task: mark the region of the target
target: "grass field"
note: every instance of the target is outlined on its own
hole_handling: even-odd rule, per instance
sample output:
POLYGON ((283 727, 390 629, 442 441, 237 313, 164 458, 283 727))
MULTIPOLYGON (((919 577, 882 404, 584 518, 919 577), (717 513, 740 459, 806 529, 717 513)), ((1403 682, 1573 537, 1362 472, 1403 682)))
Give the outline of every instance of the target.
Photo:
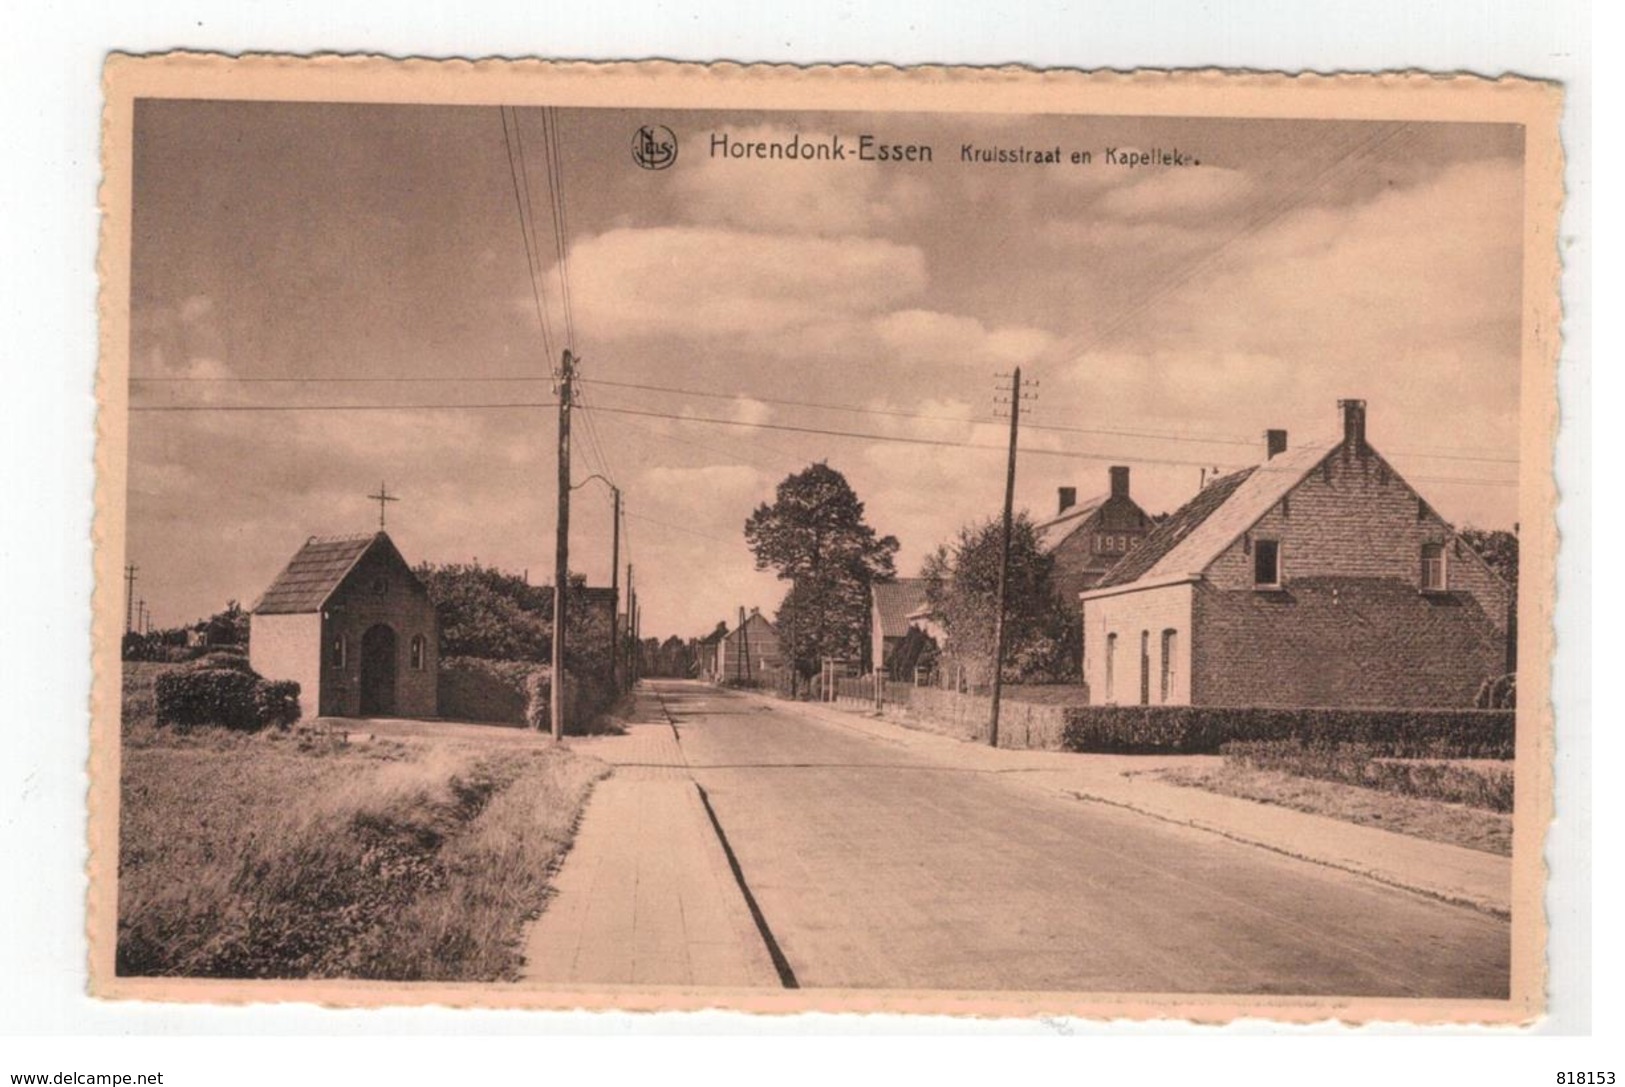
POLYGON ((355 744, 321 727, 247 735, 205 730, 177 736, 137 721, 125 730, 120 829, 118 971, 125 975, 496 980, 516 975, 522 926, 544 906, 551 874, 569 845, 581 806, 604 765, 520 732, 511 743, 386 740, 355 744))
POLYGON ((1344 783, 1255 768, 1229 760, 1219 765, 1198 769, 1185 768, 1160 771, 1161 778, 1174 784, 1202 788, 1225 795, 1283 807, 1510 857, 1512 820, 1510 814, 1435 800, 1417 798, 1344 783))

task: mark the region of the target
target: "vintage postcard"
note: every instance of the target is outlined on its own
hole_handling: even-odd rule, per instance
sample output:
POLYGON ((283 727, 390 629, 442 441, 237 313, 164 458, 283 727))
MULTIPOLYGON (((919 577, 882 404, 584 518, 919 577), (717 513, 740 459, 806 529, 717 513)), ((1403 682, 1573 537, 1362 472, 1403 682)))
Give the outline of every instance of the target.
POLYGON ((92 817, 91 986, 107 999, 576 1008, 886 1011, 1010 1016, 1528 1024, 1546 1007, 1544 833, 1551 814, 1551 711, 1561 91, 1544 83, 1459 77, 454 62, 172 55, 107 64, 92 817))

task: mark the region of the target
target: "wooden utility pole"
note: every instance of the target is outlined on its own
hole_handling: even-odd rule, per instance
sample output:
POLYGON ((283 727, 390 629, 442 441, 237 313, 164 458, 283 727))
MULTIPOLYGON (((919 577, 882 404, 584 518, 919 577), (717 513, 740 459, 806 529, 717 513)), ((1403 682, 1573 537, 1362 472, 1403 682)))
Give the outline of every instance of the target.
POLYGON ((641 674, 641 605, 634 602, 633 623, 634 649, 634 658, 637 662, 636 668, 634 672, 634 680, 641 674))
POLYGON ((134 604, 133 587, 137 577, 138 568, 135 564, 131 563, 126 565, 124 573, 124 578, 126 585, 126 613, 125 632, 129 633, 133 630, 132 621, 134 604))
POLYGON ((1002 666, 1006 650, 1006 611, 1013 514, 1013 494, 1015 481, 1018 431, 1021 402, 1021 372, 1018 366, 1012 377, 1010 404, 1010 424, 1006 484, 1003 507, 1001 545, 995 624, 995 637, 989 733, 989 745, 997 748, 1002 690, 1002 666))
POLYGON ((565 642, 568 570, 571 433, 570 429, 573 388, 573 356, 567 348, 563 353, 559 387, 557 479, 557 506, 550 692, 551 731, 555 741, 562 739, 563 731, 565 672, 565 642))
POLYGON ((628 656, 626 671, 627 685, 629 689, 637 682, 637 656, 636 645, 632 643, 633 617, 636 601, 636 596, 633 578, 634 564, 628 563, 626 567, 627 600, 624 638, 628 656))
POLYGON ((609 682, 611 692, 617 690, 617 659, 619 652, 618 614, 620 605, 619 582, 619 555, 621 511, 621 491, 613 484, 609 484, 613 497, 612 558, 611 572, 612 582, 612 604, 610 630, 609 682))

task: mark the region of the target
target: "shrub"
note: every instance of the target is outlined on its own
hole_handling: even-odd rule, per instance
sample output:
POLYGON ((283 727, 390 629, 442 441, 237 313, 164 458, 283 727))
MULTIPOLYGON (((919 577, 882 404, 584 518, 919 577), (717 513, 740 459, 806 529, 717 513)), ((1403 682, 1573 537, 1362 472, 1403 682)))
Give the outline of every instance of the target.
POLYGON ((525 711, 525 722, 529 728, 537 730, 548 730, 551 726, 551 678, 549 672, 539 669, 531 671, 525 678, 524 691, 526 700, 525 711))
POLYGON ((276 681, 261 680, 254 692, 256 718, 260 727, 274 726, 280 728, 289 727, 300 719, 301 713, 299 698, 301 689, 299 683, 290 680, 276 681))
POLYGON ((1516 673, 1507 673, 1502 675, 1490 677, 1482 683, 1475 697, 1475 707, 1482 709, 1514 709, 1516 705, 1516 673))
POLYGON ((1065 708, 1064 748, 1079 752, 1212 754, 1231 741, 1290 740, 1371 745, 1374 755, 1402 758, 1512 758, 1515 714, 1508 710, 1276 708, 1159 706, 1092 706, 1065 708))
POLYGON ((253 673, 227 668, 190 668, 158 677, 154 684, 158 724, 184 729, 213 725, 233 729, 252 730, 258 722, 255 694, 260 682, 253 673))
POLYGON ((158 676, 153 685, 157 724, 181 729, 214 726, 250 732, 273 724, 283 728, 300 718, 299 684, 292 681, 265 681, 249 669, 230 667, 190 667, 158 676))
POLYGON ((191 667, 198 669, 222 668, 255 674, 247 656, 240 650, 215 648, 209 650, 191 662, 191 667))

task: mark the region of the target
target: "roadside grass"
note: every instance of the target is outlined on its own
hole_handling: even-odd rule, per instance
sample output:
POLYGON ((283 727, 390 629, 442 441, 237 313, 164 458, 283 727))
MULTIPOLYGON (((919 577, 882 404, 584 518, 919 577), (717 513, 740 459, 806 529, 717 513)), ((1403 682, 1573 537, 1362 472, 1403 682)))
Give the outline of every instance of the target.
POLYGON ((166 663, 124 661, 122 665, 121 720, 126 729, 155 727, 156 721, 156 702, 154 684, 158 676, 179 669, 184 665, 166 663))
POLYGON ((1013 684, 1003 688, 1002 696, 1005 700, 1043 705, 1068 706, 1088 706, 1087 693, 1081 682, 1049 684, 1013 684))
POLYGON ((1292 740, 1229 742, 1222 750, 1226 763, 1369 788, 1373 790, 1503 812, 1512 812, 1514 800, 1514 774, 1512 762, 1488 759, 1456 759, 1442 758, 1408 759, 1381 757, 1372 745, 1349 743, 1304 743, 1292 740))
POLYGON ((249 735, 202 729, 179 735, 137 723, 125 732, 120 823, 118 972, 123 975, 495 980, 517 975, 521 929, 544 905, 552 872, 570 844, 581 806, 604 765, 552 745, 389 741, 349 744, 343 732, 320 725, 249 735))
POLYGON ((1278 770, 1259 769, 1229 759, 1219 765, 1201 768, 1175 768, 1158 771, 1158 776, 1169 783, 1205 789, 1217 793, 1378 828, 1430 840, 1510 857, 1512 816, 1501 812, 1393 793, 1341 782, 1298 776, 1278 770))

